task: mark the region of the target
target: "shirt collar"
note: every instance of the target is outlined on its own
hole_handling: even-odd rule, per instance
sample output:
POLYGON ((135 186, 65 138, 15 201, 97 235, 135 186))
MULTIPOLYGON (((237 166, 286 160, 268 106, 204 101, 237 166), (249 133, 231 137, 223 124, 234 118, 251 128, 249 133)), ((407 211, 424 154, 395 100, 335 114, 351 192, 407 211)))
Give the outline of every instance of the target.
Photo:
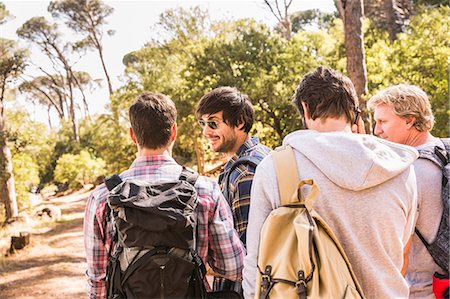
POLYGON ((176 162, 170 155, 166 154, 161 154, 163 155, 142 156, 137 157, 133 162, 130 167, 131 168, 136 168, 144 166, 159 165, 167 163, 176 164, 176 162))

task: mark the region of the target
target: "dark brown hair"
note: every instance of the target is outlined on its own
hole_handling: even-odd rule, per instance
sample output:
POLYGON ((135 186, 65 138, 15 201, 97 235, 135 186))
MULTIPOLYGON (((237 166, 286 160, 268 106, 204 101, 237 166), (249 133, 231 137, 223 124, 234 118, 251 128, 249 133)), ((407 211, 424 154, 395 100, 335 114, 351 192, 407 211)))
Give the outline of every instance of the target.
POLYGON ((167 96, 161 93, 145 92, 136 97, 135 101, 129 109, 129 115, 131 126, 136 137, 139 146, 151 149, 156 149, 168 145, 171 134, 171 130, 176 121, 177 112, 174 102, 167 96))
POLYGON ((197 118, 199 119, 204 115, 208 115, 223 111, 223 121, 227 123, 231 127, 236 127, 241 121, 244 122, 243 130, 248 133, 252 127, 254 120, 254 111, 248 96, 238 91, 236 88, 226 86, 224 87, 219 87, 214 89, 202 97, 199 102, 195 113, 197 118))
POLYGON ((338 118, 345 116, 348 122, 354 123, 358 106, 358 98, 353 84, 349 78, 336 71, 322 66, 320 66, 313 71, 306 74, 300 82, 295 92, 293 103, 297 108, 302 116, 304 115, 303 107, 300 102, 305 102, 313 120, 317 118, 338 118))

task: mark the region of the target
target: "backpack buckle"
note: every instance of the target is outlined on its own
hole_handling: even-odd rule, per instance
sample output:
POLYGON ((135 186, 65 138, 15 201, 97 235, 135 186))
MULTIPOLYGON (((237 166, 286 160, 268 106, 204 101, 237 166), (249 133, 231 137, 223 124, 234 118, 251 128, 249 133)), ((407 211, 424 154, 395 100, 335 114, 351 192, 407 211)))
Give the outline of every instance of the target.
POLYGON ((300 270, 298 273, 298 280, 295 284, 299 298, 306 298, 307 291, 307 287, 306 283, 305 274, 303 270, 300 270))

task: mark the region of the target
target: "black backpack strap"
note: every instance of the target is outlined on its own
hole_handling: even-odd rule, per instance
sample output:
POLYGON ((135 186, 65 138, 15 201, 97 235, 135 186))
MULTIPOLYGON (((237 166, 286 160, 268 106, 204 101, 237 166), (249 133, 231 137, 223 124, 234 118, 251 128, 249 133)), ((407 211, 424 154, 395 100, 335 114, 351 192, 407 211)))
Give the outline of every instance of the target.
POLYGON ((109 191, 110 191, 115 188, 115 187, 121 183, 122 183, 122 181, 121 177, 117 174, 114 174, 105 178, 104 182, 108 190, 109 191))
MULTIPOLYGON (((445 174, 444 168, 449 164, 450 156, 450 138, 440 138, 440 139, 444 146, 444 149, 440 146, 435 146, 434 151, 426 150, 419 150, 420 158, 428 159, 438 166, 442 171, 442 188, 446 188, 448 182, 448 178, 445 174)), ((431 245, 427 242, 423 236, 417 228, 415 228, 415 232, 430 254, 437 265, 444 269, 448 267, 443 267, 433 255, 431 249, 431 245)), ((445 201, 444 203, 444 209, 445 207, 445 201)), ((439 228, 441 228, 442 222, 439 228)))
POLYGON ((228 194, 230 179, 230 177, 232 173, 238 166, 243 165, 248 165, 256 169, 257 165, 261 162, 262 158, 254 156, 245 156, 238 158, 232 166, 227 171, 224 178, 223 179, 224 185, 223 183, 223 188, 224 194, 227 200, 228 200, 228 194))
POLYGON ((184 166, 183 165, 182 171, 179 177, 179 180, 183 180, 188 182, 189 183, 193 186, 194 186, 199 176, 199 174, 191 169, 184 166))

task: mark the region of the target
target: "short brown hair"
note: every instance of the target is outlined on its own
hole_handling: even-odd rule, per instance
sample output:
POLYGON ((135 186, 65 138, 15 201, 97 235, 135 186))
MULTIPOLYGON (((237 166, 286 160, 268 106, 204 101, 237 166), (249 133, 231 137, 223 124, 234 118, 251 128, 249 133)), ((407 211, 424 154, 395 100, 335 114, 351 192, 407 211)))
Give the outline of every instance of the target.
POLYGON ((304 113, 301 102, 305 102, 313 120, 317 118, 338 118, 345 116, 348 122, 352 123, 355 119, 358 108, 358 98, 353 84, 349 78, 336 71, 322 66, 320 66, 313 71, 306 74, 300 82, 295 92, 293 103, 297 108, 303 117, 304 113))
POLYGON ((169 97, 161 93, 145 92, 136 97, 135 101, 129 109, 129 115, 131 126, 136 137, 139 146, 151 149, 156 149, 168 145, 171 134, 171 130, 176 121, 177 111, 174 103, 169 97))
POLYGON ((197 118, 200 119, 202 115, 208 115, 223 111, 223 121, 227 123, 231 127, 236 127, 242 120, 244 123, 242 130, 247 133, 251 130, 254 120, 254 111, 248 96, 240 92, 235 87, 224 86, 226 87, 219 87, 214 89, 202 97, 199 102, 195 113, 197 118))
POLYGON ((392 107, 394 114, 402 118, 414 117, 415 121, 414 125, 415 129, 421 132, 426 131, 430 131, 434 125, 434 118, 429 100, 427 95, 423 90, 416 86, 407 84, 401 84, 392 86, 380 91, 369 100, 368 105, 371 110, 380 104, 386 104, 392 107))

